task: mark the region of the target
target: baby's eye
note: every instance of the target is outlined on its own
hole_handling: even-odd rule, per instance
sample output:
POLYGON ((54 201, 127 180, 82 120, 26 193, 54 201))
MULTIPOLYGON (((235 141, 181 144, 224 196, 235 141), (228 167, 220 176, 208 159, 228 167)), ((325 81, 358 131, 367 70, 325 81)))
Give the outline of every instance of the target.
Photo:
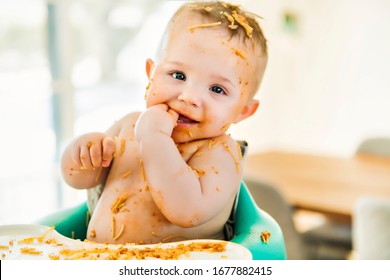
POLYGON ((179 80, 185 81, 186 79, 186 78, 184 74, 180 72, 173 72, 172 74, 171 72, 172 77, 179 80))
POLYGON ((222 88, 218 86, 212 86, 210 89, 211 91, 220 95, 221 94, 226 94, 223 88, 222 88))

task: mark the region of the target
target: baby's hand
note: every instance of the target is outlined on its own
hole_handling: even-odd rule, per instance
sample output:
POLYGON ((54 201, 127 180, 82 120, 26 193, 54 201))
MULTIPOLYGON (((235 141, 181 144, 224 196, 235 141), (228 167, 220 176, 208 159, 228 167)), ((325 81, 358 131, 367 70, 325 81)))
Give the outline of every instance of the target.
POLYGON ((175 111, 169 109, 168 105, 164 104, 159 104, 151 107, 141 114, 136 124, 135 131, 135 135, 138 140, 142 139, 144 137, 150 137, 151 133, 157 132, 158 133, 162 133, 170 136, 175 126, 179 116, 175 111))
POLYGON ((103 133, 88 133, 90 134, 83 135, 75 139, 72 145, 71 151, 71 155, 73 162, 79 166, 82 166, 88 169, 91 169, 95 167, 108 167, 112 161, 115 150, 116 145, 114 140, 110 137, 103 133))

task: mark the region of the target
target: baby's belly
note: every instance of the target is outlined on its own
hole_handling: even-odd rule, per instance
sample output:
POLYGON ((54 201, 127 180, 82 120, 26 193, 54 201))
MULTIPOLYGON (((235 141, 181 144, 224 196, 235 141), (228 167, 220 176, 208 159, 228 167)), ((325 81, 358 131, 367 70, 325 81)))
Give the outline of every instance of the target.
POLYGON ((212 239, 223 239, 223 219, 218 218, 196 227, 190 228, 184 228, 173 224, 166 219, 154 202, 150 193, 146 188, 131 193, 127 193, 116 190, 105 190, 96 208, 89 224, 87 239, 95 242, 104 243, 126 243, 147 244, 178 241, 182 240, 203 238, 212 239))

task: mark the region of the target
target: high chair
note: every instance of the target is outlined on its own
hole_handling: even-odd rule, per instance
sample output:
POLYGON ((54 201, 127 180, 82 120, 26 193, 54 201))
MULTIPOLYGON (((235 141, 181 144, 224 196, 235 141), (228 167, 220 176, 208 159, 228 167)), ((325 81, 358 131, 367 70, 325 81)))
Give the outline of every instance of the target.
MULTIPOLYGON (((226 238, 230 241, 241 245, 247 248, 252 254, 253 260, 282 260, 286 259, 286 251, 283 234, 279 225, 269 214, 259 208, 254 201, 245 183, 241 182, 239 192, 229 220, 225 228, 230 230, 232 238, 226 238), (268 231, 271 234, 267 243, 262 238, 262 234, 268 231)), ((48 226, 54 226, 56 231, 65 236, 70 238, 84 240, 86 237, 87 228, 90 217, 86 201, 80 205, 57 213, 52 214, 41 219, 35 223, 48 226)))

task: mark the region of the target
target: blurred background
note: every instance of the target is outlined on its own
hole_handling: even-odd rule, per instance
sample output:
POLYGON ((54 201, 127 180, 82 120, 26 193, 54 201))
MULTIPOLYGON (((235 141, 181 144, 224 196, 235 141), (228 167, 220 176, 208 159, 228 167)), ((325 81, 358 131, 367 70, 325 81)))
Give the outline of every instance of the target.
MULTIPOLYGON (((160 37, 169 18, 184 1, 136 0, 0 0, 0 156, 0 224, 30 223, 41 217, 58 210, 76 205, 86 199, 86 192, 74 190, 62 182, 58 163, 63 147, 76 135, 91 131, 103 131, 127 112, 144 109, 144 93, 147 82, 145 71, 145 60, 154 56, 160 37)), ((269 63, 261 88, 257 94, 261 104, 257 113, 251 118, 229 129, 233 137, 246 140, 249 144, 248 156, 274 149, 329 157, 346 158, 354 155, 360 143, 370 137, 390 137, 390 82, 388 70, 390 63, 390 2, 386 0, 232 0, 262 17, 260 21, 269 43, 269 63)))

